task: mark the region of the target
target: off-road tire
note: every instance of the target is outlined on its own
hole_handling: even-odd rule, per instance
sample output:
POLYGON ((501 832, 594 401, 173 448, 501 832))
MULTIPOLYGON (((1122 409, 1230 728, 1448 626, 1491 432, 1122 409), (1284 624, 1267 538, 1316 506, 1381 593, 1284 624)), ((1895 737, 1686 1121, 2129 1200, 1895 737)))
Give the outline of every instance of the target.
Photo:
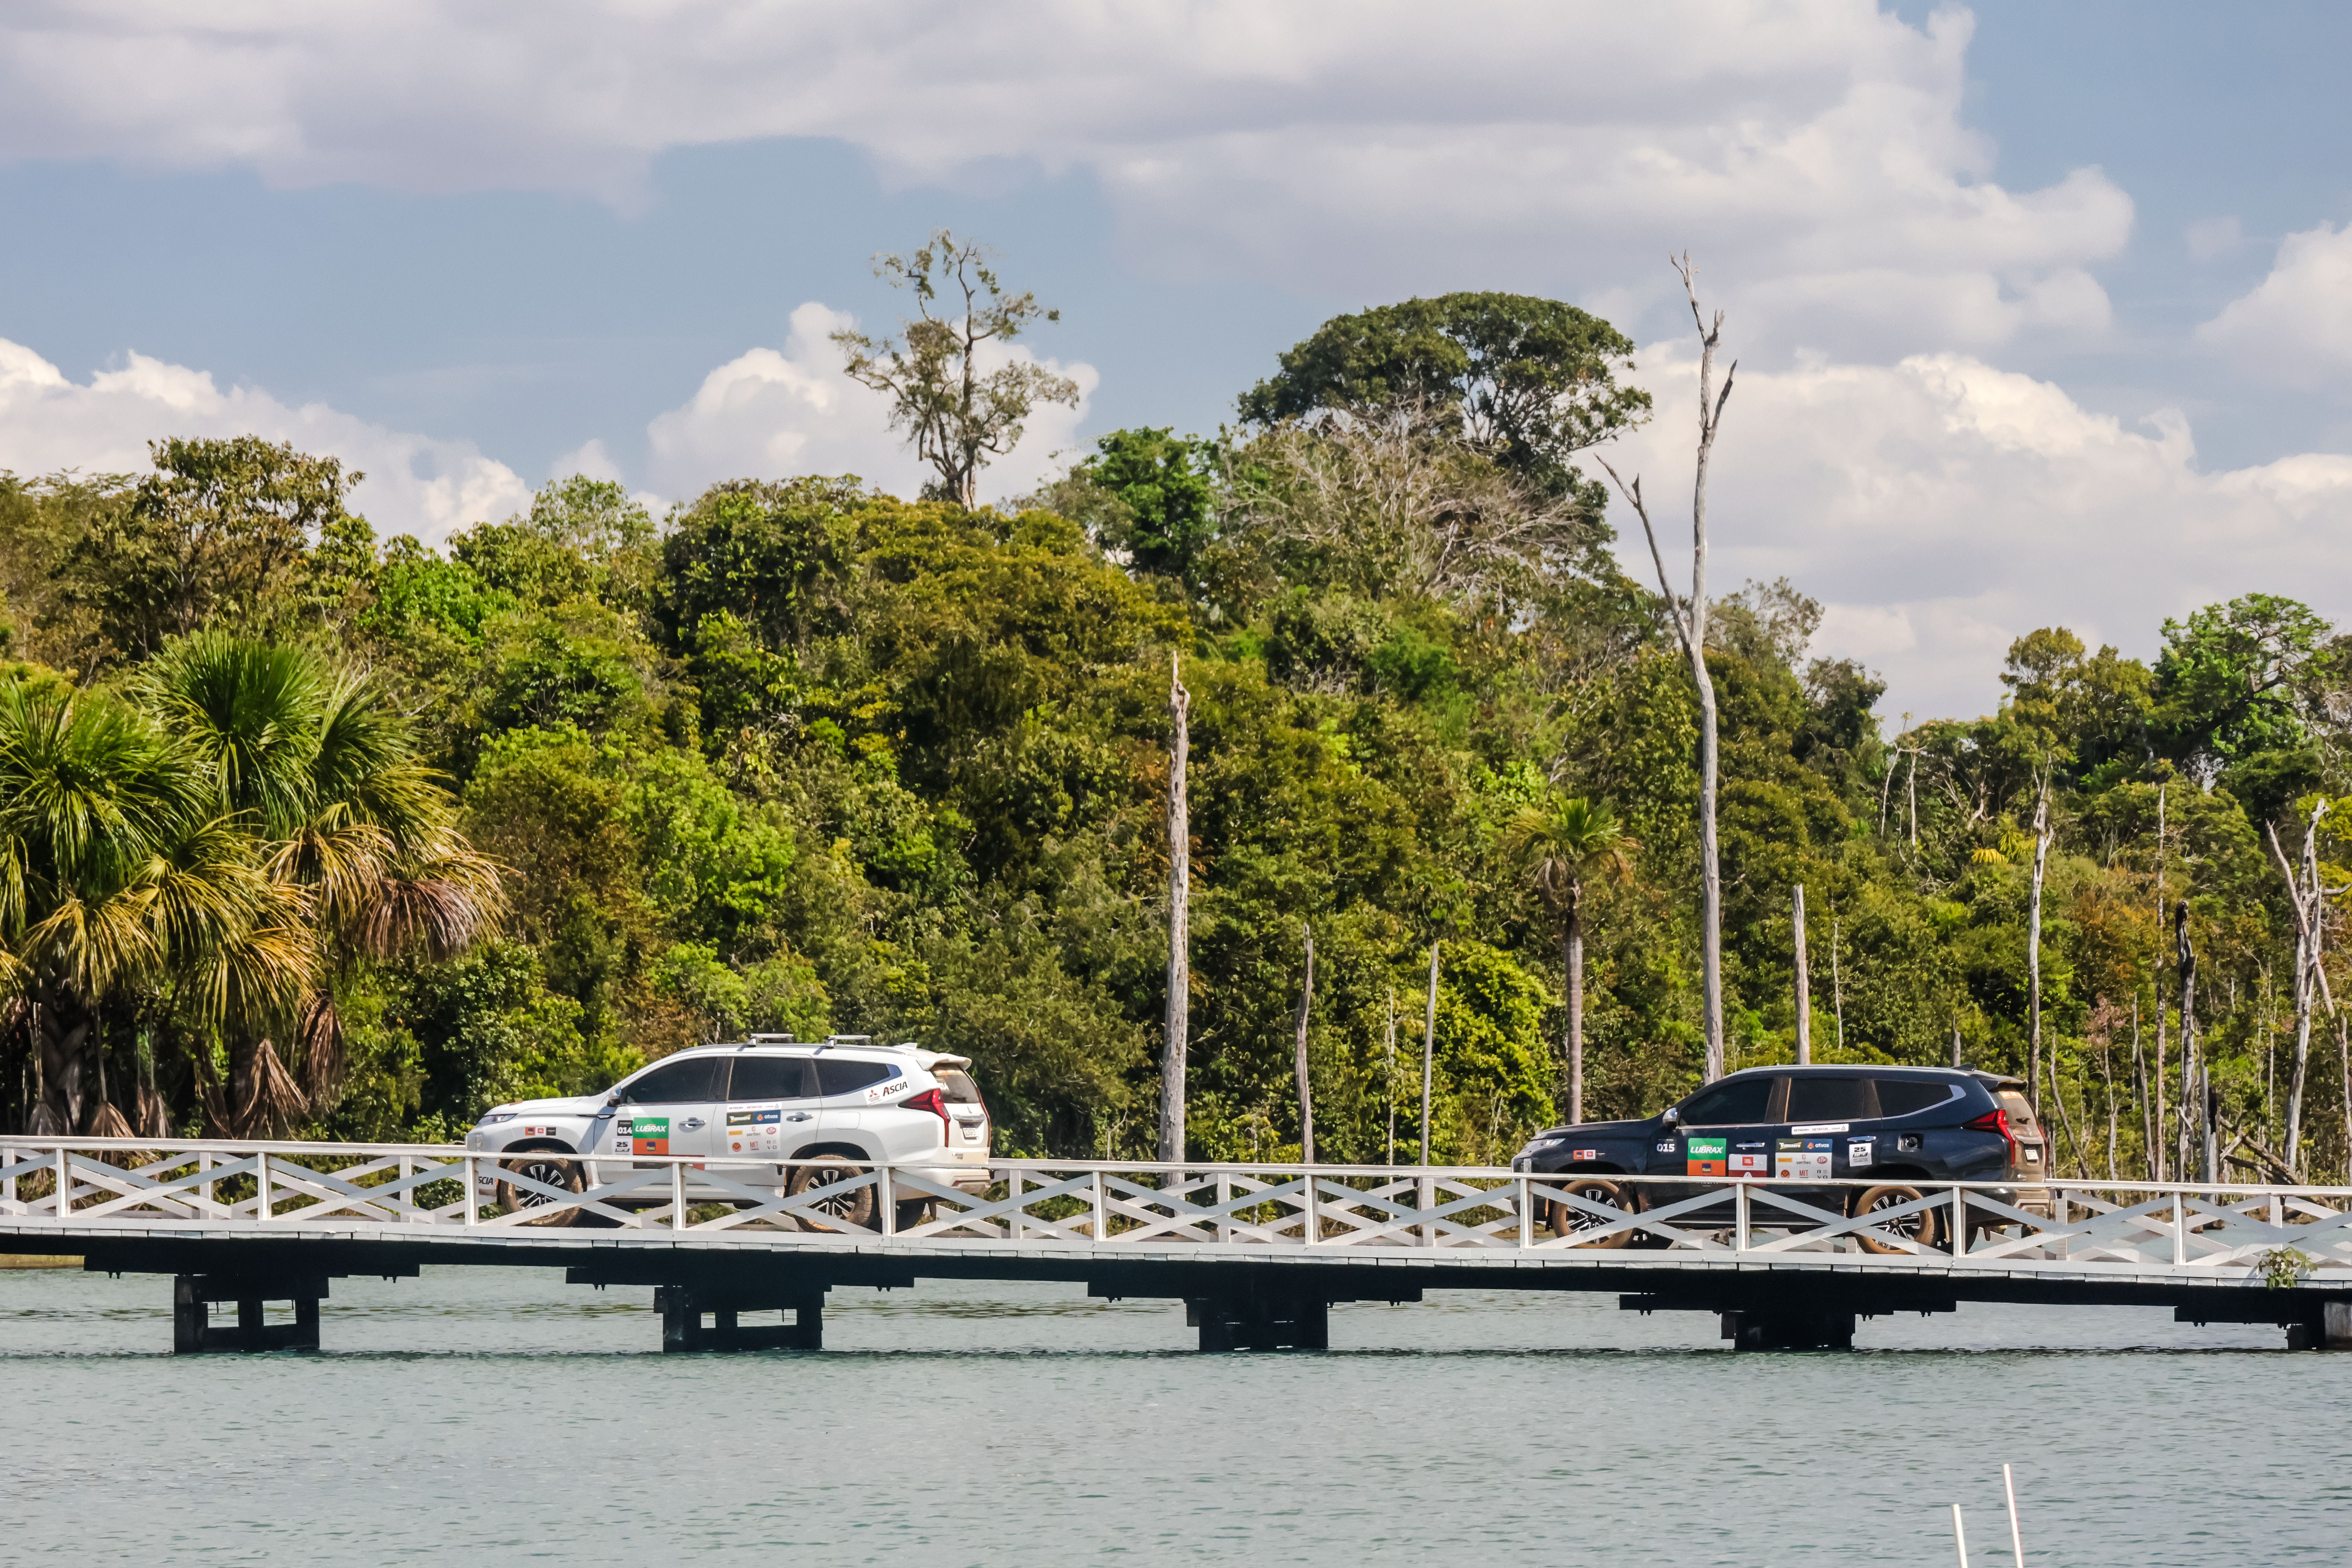
MULTIPOLYGON (((582 1160, 551 1158, 552 1151, 528 1152, 500 1162, 499 1169, 576 1194, 584 1189, 584 1168, 582 1160)), ((508 1215, 547 1206, 552 1201, 537 1193, 518 1190, 512 1183, 501 1178, 496 1184, 495 1198, 498 1208, 508 1215)), ((578 1207, 566 1207, 521 1222, 532 1227, 559 1228, 575 1226, 583 1216, 578 1207)))
MULTIPOLYGON (((1619 1184, 1602 1178, 1585 1176, 1555 1183, 1574 1197, 1612 1207, 1630 1215, 1637 1208, 1619 1184)), ((1557 1237, 1571 1240, 1580 1233, 1608 1222, 1563 1202, 1549 1201, 1544 1205, 1546 1226, 1557 1237)), ((1590 1242, 1580 1242, 1575 1245, 1599 1249, 1620 1249, 1631 1244, 1635 1233, 1628 1228, 1590 1242)))
MULTIPOLYGON (((830 1203, 818 1200, 824 1214, 841 1222, 838 1228, 803 1216, 795 1216, 803 1229, 875 1229, 877 1194, 870 1183, 830 1203)), ((836 1156, 821 1156, 793 1167, 785 1187, 786 1196, 798 1199, 814 1190, 851 1181, 864 1173, 864 1167, 836 1156)))
MULTIPOLYGON (((1924 1195, 1916 1187, 1899 1184, 1888 1184, 1866 1189, 1855 1199, 1852 1214, 1855 1218, 1879 1208, 1897 1206, 1918 1200, 1924 1195)), ((1940 1230, 1940 1216, 1936 1209, 1928 1208, 1895 1221, 1885 1227, 1922 1247, 1937 1247, 1940 1230)), ((1855 1238, 1864 1251, 1874 1254, 1912 1256, 1906 1250, 1866 1233, 1855 1233, 1855 1238)))

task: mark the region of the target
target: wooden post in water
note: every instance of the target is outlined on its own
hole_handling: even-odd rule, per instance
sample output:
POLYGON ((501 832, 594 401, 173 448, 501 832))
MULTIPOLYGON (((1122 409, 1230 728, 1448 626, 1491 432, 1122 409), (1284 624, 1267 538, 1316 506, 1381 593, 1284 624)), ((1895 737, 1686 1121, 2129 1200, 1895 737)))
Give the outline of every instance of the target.
POLYGON ((1171 865, 1168 960, 1160 1145, 1161 1161, 1181 1163, 1186 1154, 1186 1091, 1189 1010, 1189 819, 1186 777, 1189 750, 1189 693, 1181 682, 1181 656, 1171 656, 1171 708, 1172 725, 1168 805, 1168 827, 1171 865))
POLYGON ((1305 969, 1296 1031, 1296 1071, 1301 1131, 1302 1163, 1311 1166, 1315 1162, 1314 1127, 1308 1048, 1308 1032, 1314 981, 1314 949, 1311 922, 1304 922, 1305 969))
POLYGON ((1804 888, 1801 882, 1793 886, 1792 934, 1794 967, 1794 994, 1797 1064, 1803 1065, 1811 1062, 1810 1032, 1810 1000, 1805 928, 1804 888))
POLYGON ((1433 1037, 1436 1012, 1439 973, 1440 942, 1433 940, 1431 950, 1424 1033, 1424 1054, 1421 1105, 1420 1135, 1420 1164, 1426 1168, 1431 1163, 1431 1120, 1433 1075, 1433 1037))

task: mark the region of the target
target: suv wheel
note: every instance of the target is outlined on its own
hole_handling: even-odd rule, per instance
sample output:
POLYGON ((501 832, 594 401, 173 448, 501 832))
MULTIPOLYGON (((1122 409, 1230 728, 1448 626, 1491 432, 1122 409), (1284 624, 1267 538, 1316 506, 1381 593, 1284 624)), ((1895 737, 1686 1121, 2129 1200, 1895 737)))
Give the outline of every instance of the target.
MULTIPOLYGON (((1634 1207, 1617 1183, 1588 1176, 1560 1184, 1563 1191, 1575 1198, 1630 1215, 1634 1207)), ((1555 1236, 1572 1240, 1584 1232, 1614 1222, 1567 1203, 1551 1202, 1545 1204, 1545 1220, 1555 1236)), ((1628 1229, 1578 1245, 1601 1249, 1622 1248, 1631 1243, 1635 1232, 1628 1229)))
MULTIPOLYGON (((1939 1235, 1938 1215, 1933 1208, 1917 1211, 1884 1223, 1879 1228, 1919 1246, 1935 1247, 1939 1235)), ((1919 1200, 1923 1194, 1914 1186, 1888 1184, 1865 1189, 1855 1202, 1852 1215, 1857 1217, 1874 1211, 1896 1207, 1919 1200)), ((1855 1234, 1862 1249, 1874 1254, 1906 1254, 1906 1249, 1868 1234, 1855 1234)))
POLYGON ((873 1183, 831 1194, 826 1191, 859 1179, 864 1168, 835 1156, 824 1156, 794 1168, 785 1187, 787 1197, 810 1199, 810 1205, 827 1219, 837 1221, 838 1225, 825 1225, 806 1216, 797 1216, 803 1229, 873 1229, 876 1222, 877 1196, 873 1183))
MULTIPOLYGON (((584 1189, 583 1161, 557 1158, 542 1152, 528 1153, 501 1162, 499 1169, 539 1184, 576 1194, 584 1189)), ((495 1186, 496 1204, 502 1213, 512 1214, 548 1207, 553 1201, 542 1194, 523 1189, 502 1178, 495 1186)), ((527 1226, 553 1228, 572 1226, 581 1219, 581 1209, 564 1206, 524 1222, 527 1226)))

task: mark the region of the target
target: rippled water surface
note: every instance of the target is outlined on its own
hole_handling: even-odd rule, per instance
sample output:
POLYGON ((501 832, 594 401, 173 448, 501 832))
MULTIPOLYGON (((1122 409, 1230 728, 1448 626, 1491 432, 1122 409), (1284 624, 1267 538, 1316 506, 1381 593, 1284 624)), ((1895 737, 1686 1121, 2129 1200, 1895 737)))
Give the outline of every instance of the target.
POLYGON ((1174 1303, 1087 1301, 1081 1287, 968 1284, 835 1292, 823 1352, 664 1357, 648 1290, 567 1287, 556 1273, 439 1268, 415 1280, 336 1280, 320 1354, 172 1357, 166 1279, 0 1271, 0 1401, 9 1441, 0 1478, 0 1562, 375 1563, 429 1558, 440 1563, 1062 1564, 1097 1562, 1339 1564, 1953 1563, 1948 1504, 1964 1505, 1973 1563, 2009 1562, 1999 1467, 2016 1465, 2029 1561, 2072 1564, 2344 1563, 2352 1553, 2352 1354, 2284 1353, 2278 1330, 2176 1326, 2163 1310, 1964 1308, 1958 1315, 1866 1321, 1852 1354, 1727 1354, 1709 1317, 1619 1313, 1612 1297, 1433 1294, 1423 1305, 1334 1307, 1329 1353, 1199 1356, 1174 1303))

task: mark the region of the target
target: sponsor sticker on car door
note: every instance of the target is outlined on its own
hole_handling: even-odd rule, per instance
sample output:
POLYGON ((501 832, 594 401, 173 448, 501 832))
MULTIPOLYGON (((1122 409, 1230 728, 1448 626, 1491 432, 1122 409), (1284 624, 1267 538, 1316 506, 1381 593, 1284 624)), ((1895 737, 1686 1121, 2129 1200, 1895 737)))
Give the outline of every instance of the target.
POLYGON ((1825 1138, 1787 1138, 1778 1140, 1775 1153, 1775 1177, 1781 1180, 1831 1179, 1833 1156, 1832 1142, 1825 1138))
POLYGON ((1847 1154, 1850 1170, 1860 1171, 1874 1168, 1874 1137, 1849 1139, 1847 1146, 1847 1154))
POLYGON ((1685 1175, 1694 1176, 1722 1177, 1728 1173, 1728 1138, 1689 1136, 1685 1138, 1685 1175))
POLYGON ((1748 1178, 1762 1178, 1769 1173, 1770 1153, 1769 1145, 1762 1140, 1735 1142, 1731 1146, 1728 1163, 1729 1173, 1734 1176, 1748 1178))
POLYGON ((730 1109, 726 1114, 726 1152, 730 1154, 773 1154, 782 1152, 782 1107, 739 1110, 730 1109))
POLYGON ((667 1117, 636 1116, 631 1119, 629 1128, 632 1153, 642 1156, 667 1156, 670 1152, 670 1119, 667 1117))

